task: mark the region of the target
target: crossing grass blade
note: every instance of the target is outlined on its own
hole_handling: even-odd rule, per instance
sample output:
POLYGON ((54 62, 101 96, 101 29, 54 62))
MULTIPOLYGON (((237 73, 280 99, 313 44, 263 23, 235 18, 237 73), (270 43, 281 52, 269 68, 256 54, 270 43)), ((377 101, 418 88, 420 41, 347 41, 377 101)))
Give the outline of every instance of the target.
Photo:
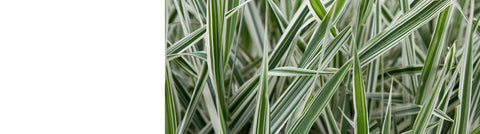
POLYGON ((358 13, 358 24, 365 24, 367 19, 370 14, 372 10, 370 9, 372 9, 373 1, 369 0, 361 0, 360 3, 359 11, 360 10, 358 13))
POLYGON ((280 25, 281 29, 283 30, 287 27, 288 23, 288 21, 283 13, 277 5, 273 0, 268 0, 268 4, 271 9, 272 10, 274 15, 275 15, 275 17, 280 25))
MULTIPOLYGON (((324 36, 328 36, 328 29, 331 29, 333 25, 332 26, 332 21, 335 20, 339 16, 335 16, 334 12, 335 13, 339 14, 344 9, 346 5, 345 6, 344 0, 340 0, 335 3, 325 17, 320 15, 318 17, 323 20, 320 24, 320 25, 316 31, 315 31, 310 40, 307 47, 304 52, 302 59, 300 60, 299 67, 304 67, 307 65, 307 61, 310 62, 319 51, 320 50, 324 50, 321 48, 325 45, 321 45, 320 42, 326 37, 324 36)), ((324 12, 325 9, 324 9, 322 4, 318 2, 314 2, 310 1, 310 7, 313 7, 314 11, 317 12, 324 12)), ((336 32, 336 28, 332 30, 336 32)), ((336 35, 338 34, 332 33, 332 35, 336 35)))
POLYGON ((290 67, 279 67, 274 69, 273 68, 270 72, 269 70, 269 75, 274 76, 311 76, 319 74, 331 74, 335 73, 338 69, 328 68, 323 71, 319 71, 307 69, 302 68, 290 67))
POLYGON ((339 130, 336 124, 336 122, 333 115, 332 110, 327 104, 327 108, 325 108, 325 112, 324 113, 327 118, 327 123, 329 127, 329 130, 331 130, 332 134, 340 134, 339 130))
POLYGON ((323 19, 327 12, 325 9, 324 5, 320 2, 322 1, 316 0, 309 0, 309 7, 312 8, 312 9, 316 15, 317 16, 321 19, 323 19))
MULTIPOLYGON (((408 65, 415 65, 416 63, 416 59, 414 54, 416 50, 415 47, 414 34, 412 33, 404 40, 404 44, 402 47, 402 55, 405 55, 406 57, 407 58, 403 58, 403 64, 408 65)), ((411 88, 412 91, 417 91, 418 79, 419 78, 413 75, 409 75, 411 76, 404 76, 404 79, 409 82, 407 83, 409 88, 411 88)), ((408 0, 402 0, 401 5, 402 9, 404 13, 408 12, 409 9, 410 11, 410 5, 408 4, 408 0)))
POLYGON ((244 16, 246 27, 249 30, 248 35, 251 39, 255 48, 257 49, 259 49, 255 51, 262 52, 263 47, 262 45, 266 37, 264 37, 264 28, 261 22, 261 16, 259 15, 259 11, 257 10, 255 2, 250 2, 246 5, 245 10, 245 16, 244 16))
POLYGON ((184 51, 193 45, 204 37, 206 32, 206 28, 205 26, 196 30, 190 34, 180 40, 171 46, 167 48, 167 55, 171 55, 180 53, 184 51))
MULTIPOLYGON (((302 98, 306 94, 307 88, 308 90, 313 81, 312 77, 300 77, 293 82, 286 90, 274 105, 273 105, 271 113, 272 119, 272 133, 278 133, 287 120, 291 116, 290 112, 291 112, 298 107, 298 100, 302 98)), ((314 62, 322 58, 325 63, 329 63, 333 59, 333 55, 338 52, 341 46, 338 44, 343 44, 348 38, 351 31, 350 27, 347 27, 334 39, 331 42, 327 44, 326 48, 325 53, 323 57, 319 54, 316 55, 314 59, 308 65, 312 65, 306 68, 312 69, 314 67, 318 66, 318 62, 314 62)), ((325 65, 320 65, 319 69, 323 69, 325 65)))
POLYGON ((167 61, 170 61, 177 58, 181 56, 193 56, 200 59, 204 61, 207 61, 207 53, 204 51, 196 51, 196 52, 175 54, 167 55, 166 58, 167 56, 167 61))
POLYGON ((173 2, 175 5, 178 14, 179 12, 180 14, 180 18, 183 32, 185 35, 190 33, 191 29, 192 29, 190 24, 191 22, 188 16, 188 12, 186 8, 185 9, 186 5, 185 0, 174 0, 173 2))
POLYGON ((433 87, 434 82, 437 78, 436 72, 437 72, 438 65, 440 61, 441 55, 445 46, 445 39, 448 32, 448 21, 449 23, 451 17, 451 13, 453 8, 449 7, 450 8, 445 9, 439 16, 432 41, 430 43, 429 47, 426 61, 422 70, 422 79, 420 87, 417 92, 415 100, 416 104, 422 104, 424 99, 427 98, 425 95, 430 92, 432 92, 430 87, 433 87))
POLYGON ((416 102, 424 105, 420 111, 418 116, 413 124, 412 133, 417 134, 423 133, 426 129, 426 124, 430 119, 432 113, 436 105, 440 91, 440 89, 443 85, 444 79, 445 79, 443 75, 439 77, 436 76, 437 72, 436 72, 443 49, 444 45, 443 40, 446 36, 448 23, 450 19, 451 8, 449 7, 443 11, 440 15, 438 19, 436 28, 431 43, 428 53, 426 62, 423 70, 423 74, 422 85, 417 92, 416 97, 416 102), (425 92, 432 92, 427 96, 422 96, 427 94, 425 92), (438 80, 436 85, 433 84, 434 80, 438 80), (426 87, 435 87, 431 89, 426 87), (426 101, 422 100, 427 97, 426 101))
POLYGON ((480 134, 480 126, 478 126, 470 133, 473 134, 480 134))
POLYGON ((225 19, 226 17, 227 19, 231 17, 236 13, 243 7, 250 2, 254 1, 252 0, 247 0, 240 4, 238 4, 238 1, 231 2, 228 4, 232 4, 232 6, 237 6, 230 9, 229 10, 225 15, 225 19))
POLYGON ((309 12, 308 8, 306 8, 306 2, 304 2, 299 8, 299 9, 292 20, 294 22, 290 22, 284 33, 278 42, 269 59, 269 70, 275 68, 280 62, 283 58, 284 54, 288 51, 291 45, 290 45, 294 40, 302 24, 306 17, 309 12))
MULTIPOLYGON (((438 126, 439 122, 440 121, 436 121, 436 122, 431 123, 427 125, 426 130, 429 130, 437 126, 438 126)), ((407 131, 401 134, 409 134, 413 133, 412 130, 408 130, 410 131, 407 131)))
POLYGON ((424 0, 416 4, 417 5, 403 15, 393 24, 384 31, 367 42, 364 46, 359 52, 359 59, 361 63, 361 66, 365 65, 375 59, 379 56, 395 46, 401 40, 407 36, 413 31, 417 29, 437 15, 442 11, 448 6, 452 4, 451 0, 432 1, 428 0, 424 0))
POLYGON ((315 94, 313 100, 309 103, 307 105, 305 109, 299 119, 295 121, 295 122, 291 129, 286 132, 290 134, 303 133, 307 133, 310 128, 313 124, 315 120, 321 113, 335 92, 345 76, 346 76, 351 65, 351 62, 348 62, 330 79, 320 91, 315 94))
POLYGON ((177 133, 182 134, 186 133, 187 129, 195 111, 200 99, 203 92, 206 80, 208 75, 207 74, 208 70, 207 65, 208 64, 204 63, 200 74, 195 85, 195 88, 191 98, 189 104, 182 121, 179 127, 178 128, 177 133))

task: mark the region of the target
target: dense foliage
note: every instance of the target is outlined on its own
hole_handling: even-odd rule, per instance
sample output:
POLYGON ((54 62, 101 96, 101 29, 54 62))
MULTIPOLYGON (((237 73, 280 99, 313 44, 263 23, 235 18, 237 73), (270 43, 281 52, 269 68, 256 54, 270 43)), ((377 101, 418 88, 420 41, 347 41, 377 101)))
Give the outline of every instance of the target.
POLYGON ((385 133, 453 133, 457 134, 480 133, 480 48, 479 32, 476 16, 480 15, 479 5, 472 0, 293 0, 166 0, 167 7, 166 78, 165 95, 166 103, 166 133, 218 133, 287 133, 291 134, 312 133, 385 133))

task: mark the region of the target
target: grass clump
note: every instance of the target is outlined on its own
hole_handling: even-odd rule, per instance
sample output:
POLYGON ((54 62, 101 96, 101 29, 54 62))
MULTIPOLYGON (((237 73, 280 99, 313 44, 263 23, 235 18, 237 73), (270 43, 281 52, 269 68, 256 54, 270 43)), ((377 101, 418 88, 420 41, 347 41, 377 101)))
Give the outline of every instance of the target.
POLYGON ((460 134, 480 132, 480 57, 478 24, 475 16, 479 15, 478 5, 473 0, 467 1, 441 0, 436 1, 424 0, 401 0, 397 1, 377 0, 276 0, 255 1, 251 0, 167 0, 166 63, 166 133, 287 133, 291 134, 304 133, 413 133, 417 134, 430 133, 456 133, 460 134))

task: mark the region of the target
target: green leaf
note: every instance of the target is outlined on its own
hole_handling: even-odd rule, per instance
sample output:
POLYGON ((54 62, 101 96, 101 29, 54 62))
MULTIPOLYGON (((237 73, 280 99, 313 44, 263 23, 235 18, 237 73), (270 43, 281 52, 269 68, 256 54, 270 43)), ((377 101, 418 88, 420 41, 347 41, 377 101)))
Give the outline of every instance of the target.
POLYGON ((228 129, 226 123, 229 116, 226 103, 225 102, 224 69, 224 57, 223 53, 224 45, 222 39, 223 39, 224 23, 225 1, 221 0, 208 0, 208 22, 207 20, 208 44, 207 51, 208 57, 207 62, 208 60, 210 78, 212 79, 215 93, 215 99, 217 112, 219 119, 219 123, 217 123, 221 125, 221 130, 216 129, 214 128, 217 133, 227 133, 228 129))
POLYGON ((262 45, 266 37, 264 37, 264 31, 265 33, 261 20, 262 20, 257 9, 256 10, 256 6, 255 2, 250 2, 246 5, 245 10, 245 16, 244 16, 246 27, 248 30, 249 31, 248 34, 255 46, 254 47, 259 50, 256 50, 261 53, 263 48, 263 46, 262 45))
POLYGON ((198 58, 204 61, 207 61, 207 53, 204 51, 195 51, 197 52, 185 53, 173 54, 165 56, 167 57, 167 61, 170 61, 177 58, 181 56, 193 56, 198 58))
POLYGON ((460 134, 460 132, 462 128, 461 127, 463 126, 460 126, 461 118, 461 108, 460 108, 461 106, 459 105, 455 107, 455 119, 452 129, 452 133, 455 134, 460 134))
POLYGON ((389 97, 387 105, 385 117, 383 123, 382 134, 390 134, 391 118, 391 103, 392 97, 393 85, 393 81, 392 79, 392 83, 390 88, 389 97))
MULTIPOLYGON (((269 43, 268 40, 265 40, 263 46, 264 46, 263 50, 262 67, 260 82, 261 84, 257 94, 257 99, 253 129, 256 134, 269 134, 270 132, 270 115, 268 95, 268 47, 269 43)), ((269 11, 267 10, 266 12, 265 21, 266 27, 265 25, 266 30, 264 31, 268 31, 268 27, 267 18, 269 18, 269 11)), ((265 32, 265 36, 267 37, 267 32, 265 32)), ((267 3, 266 8, 267 9, 268 5, 267 3)))
POLYGON ((462 59, 464 63, 462 67, 461 65, 462 70, 460 74, 459 96, 461 105, 460 106, 460 117, 458 121, 458 133, 468 133, 469 129, 470 121, 470 110, 471 104, 470 106, 472 88, 473 68, 473 42, 473 37, 474 33, 477 29, 478 23, 473 24, 473 13, 474 3, 475 2, 471 1, 470 6, 470 18, 469 23, 467 27, 465 43, 463 51, 463 57, 462 59))
MULTIPOLYGON (((291 117, 292 113, 298 106, 299 100, 303 98, 310 87, 314 80, 313 77, 301 77, 294 80, 274 105, 273 105, 271 113, 272 119, 272 124, 271 129, 272 127, 272 133, 278 133, 283 125, 286 123, 287 119, 291 117)), ((341 46, 338 44, 343 44, 348 38, 351 32, 350 27, 346 27, 340 34, 327 44, 325 54, 321 55, 317 53, 314 59, 308 64, 307 68, 312 69, 315 67, 319 66, 318 62, 321 58, 323 62, 328 63, 332 60, 334 55, 338 52, 341 46)), ((326 67, 326 64, 321 64, 319 68, 317 69, 322 69, 326 67)))
POLYGON ((296 36, 306 17, 309 12, 308 8, 306 8, 306 4, 304 3, 299 9, 294 16, 293 21, 294 22, 290 22, 288 26, 282 35, 275 48, 274 48, 272 53, 269 59, 269 70, 275 68, 280 63, 283 58, 284 60, 284 54, 290 49, 291 43, 293 43, 296 36))
MULTIPOLYGON (((419 113, 420 109, 421 111, 422 106, 413 104, 404 104, 402 105, 392 106, 392 108, 391 110, 393 115, 394 115, 397 117, 405 116, 419 113)), ((441 110, 437 109, 436 108, 433 112, 433 115, 442 119, 449 121, 453 121, 446 113, 441 110)), ((384 112, 380 110, 377 111, 374 111, 371 117, 374 119, 383 118, 381 117, 380 116, 380 112, 384 112)))
POLYGON ((175 94, 173 92, 173 86, 170 81, 171 79, 171 75, 168 63, 167 64, 165 84, 165 91, 166 99, 165 104, 166 104, 165 108, 166 112, 165 111, 165 116, 166 124, 165 122, 166 133, 171 134, 175 133, 176 131, 177 125, 176 104, 174 98, 175 98, 175 94))
POLYGON ((354 106, 355 116, 355 133, 366 134, 370 133, 369 132, 368 117, 366 101, 365 94, 365 90, 362 77, 361 68, 359 62, 357 53, 356 48, 354 45, 352 49, 353 59, 353 89, 354 106))
POLYGON ((326 105, 330 100, 335 92, 338 88, 344 77, 346 76, 351 65, 351 62, 349 62, 343 66, 320 90, 320 91, 316 93, 310 103, 308 103, 305 109, 299 119, 295 121, 295 122, 291 129, 286 132, 290 134, 303 133, 307 133, 309 129, 313 124, 314 122, 321 113, 325 107, 326 105))
POLYGON ((351 1, 347 0, 267 0, 263 1, 243 0, 166 0, 166 16, 165 45, 167 70, 165 80, 166 133, 271 133, 382 133, 466 133, 478 131, 477 127, 480 122, 480 86, 477 81, 480 77, 480 54, 477 21, 473 16, 480 13, 474 2, 466 0, 402 0, 398 1, 366 0, 351 1), (453 121, 454 109, 458 105, 456 116, 453 121), (457 51, 457 43, 460 47, 457 51))
POLYGON ((387 29, 367 42, 364 46, 359 52, 359 59, 361 63, 361 66, 365 65, 378 57, 382 54, 386 52, 390 49, 397 45, 399 41, 400 41, 407 36, 413 31, 417 29, 421 26, 426 23, 442 11, 448 6, 452 4, 452 0, 448 0, 434 1, 426 0, 419 3, 405 14, 400 17, 395 23, 390 25, 387 29))
POLYGON ((178 41, 174 44, 171 46, 167 48, 167 55, 171 55, 180 53, 184 51, 188 48, 190 47, 203 38, 206 32, 206 27, 204 26, 196 30, 190 34, 178 41))
MULTIPOLYGON (((225 18, 228 19, 233 15, 238 12, 238 10, 245 6, 246 5, 250 2, 254 0, 248 0, 246 1, 241 4, 237 4, 236 7, 233 8, 226 12, 228 13, 225 14, 225 18)), ((236 2, 232 2, 230 3, 234 3, 236 2)))
MULTIPOLYGON (((426 130, 429 130, 437 126, 440 122, 438 121, 427 125, 426 130)), ((403 133, 404 134, 411 134, 412 132, 412 130, 410 130, 403 133)))
POLYGON ((330 107, 327 104, 327 108, 326 108, 324 113, 325 113, 326 118, 327 116, 327 123, 330 129, 328 129, 332 131, 332 134, 340 134, 338 127, 337 127, 335 119, 334 118, 336 117, 334 117, 330 107))
POLYGON ((199 76, 195 85, 194 91, 191 98, 182 121, 179 127, 178 128, 177 133, 181 134, 186 133, 188 127, 191 120, 193 116, 194 111, 195 111, 201 97, 201 95, 203 92, 207 76, 208 69, 206 63, 204 63, 202 69, 201 73, 199 76))
POLYGON ((435 107, 438 99, 439 93, 443 84, 445 77, 443 75, 439 77, 436 76, 436 72, 439 62, 443 48, 443 44, 442 41, 445 37, 446 33, 447 33, 446 28, 450 19, 451 8, 446 8, 440 15, 437 22, 437 26, 435 30, 435 33, 428 52, 427 59, 423 71, 422 78, 423 76, 422 83, 422 87, 420 87, 417 93, 416 102, 418 103, 422 103, 423 105, 422 109, 420 110, 419 114, 414 123, 412 129, 412 133, 416 134, 420 134, 425 132, 427 126, 425 122, 428 122, 435 107), (431 92, 429 95, 424 97, 424 92, 431 92), (426 91, 427 87, 435 87, 430 90, 426 91), (437 84, 434 86, 434 80, 437 80, 437 84), (423 97, 428 99, 426 101, 422 101, 423 97))
POLYGON ((325 9, 325 8, 321 2, 320 0, 309 0, 310 3, 309 6, 310 7, 312 8, 314 12, 317 16, 318 17, 321 19, 323 19, 327 12, 325 9))
POLYGON ((302 68, 290 67, 277 67, 277 68, 270 70, 268 74, 272 76, 313 76, 319 74, 331 74, 335 73, 338 69, 334 69, 332 68, 326 69, 323 71, 319 71, 307 69, 302 68))
POLYGON ((288 21, 285 16, 274 1, 272 0, 268 0, 268 4, 271 9, 272 10, 280 25, 282 30, 284 30, 286 26, 287 28, 288 22, 288 21))
POLYGON ((442 12, 438 18, 437 24, 435 30, 434 35, 431 42, 430 43, 428 51, 427 58, 424 64, 424 66, 422 70, 422 79, 420 87, 417 92, 415 100, 416 104, 422 104, 426 98, 427 93, 432 92, 431 87, 433 87, 434 82, 437 78, 437 69, 439 65, 440 60, 443 49, 445 46, 445 39, 448 32, 447 29, 451 16, 451 13, 453 8, 447 8, 442 12))
POLYGON ((314 33, 311 38, 311 39, 308 43, 308 44, 307 48, 306 48, 302 58, 300 61, 299 66, 300 67, 302 68, 306 66, 306 62, 309 61, 310 61, 314 58, 315 54, 313 53, 318 53, 318 50, 322 50, 320 49, 323 45, 320 44, 320 43, 324 38, 327 33, 327 29, 332 26, 331 25, 330 21, 333 13, 333 9, 331 10, 330 10, 325 18, 321 23, 319 27, 314 33))
POLYGON ((183 33, 185 34, 189 34, 192 28, 191 27, 190 23, 191 23, 189 18, 188 16, 188 12, 186 8, 185 7, 186 5, 185 0, 174 0, 173 2, 175 5, 177 12, 181 14, 180 19, 182 27, 183 33))
POLYGON ((358 15, 359 18, 357 20, 360 22, 357 24, 365 24, 367 19, 370 14, 372 8, 373 2, 372 0, 360 0, 360 5, 358 15))
POLYGON ((472 134, 480 134, 480 125, 476 127, 471 133, 472 134))
MULTIPOLYGON (((210 118, 211 125, 216 133, 220 133, 225 130, 224 126, 225 127, 222 123, 222 118, 220 113, 216 113, 220 110, 217 110, 216 105, 212 96, 213 93, 209 90, 203 90, 203 96, 205 103, 204 103, 207 110, 206 110, 210 118)), ((211 89, 213 88, 212 82, 209 78, 207 81, 208 85, 208 88, 211 89)))

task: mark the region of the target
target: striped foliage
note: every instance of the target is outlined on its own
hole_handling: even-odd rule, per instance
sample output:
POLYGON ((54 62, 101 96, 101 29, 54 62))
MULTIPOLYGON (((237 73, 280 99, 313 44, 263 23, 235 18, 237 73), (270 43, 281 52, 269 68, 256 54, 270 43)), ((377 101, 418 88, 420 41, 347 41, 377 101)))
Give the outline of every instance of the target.
POLYGON ((214 133, 219 134, 254 133, 270 134, 287 133, 291 134, 322 133, 357 133, 361 134, 372 133, 388 134, 393 133, 451 133, 460 134, 480 132, 480 43, 478 21, 480 15, 479 4, 473 0, 307 0, 167 0, 166 60, 165 95, 165 133, 174 134, 214 133))

